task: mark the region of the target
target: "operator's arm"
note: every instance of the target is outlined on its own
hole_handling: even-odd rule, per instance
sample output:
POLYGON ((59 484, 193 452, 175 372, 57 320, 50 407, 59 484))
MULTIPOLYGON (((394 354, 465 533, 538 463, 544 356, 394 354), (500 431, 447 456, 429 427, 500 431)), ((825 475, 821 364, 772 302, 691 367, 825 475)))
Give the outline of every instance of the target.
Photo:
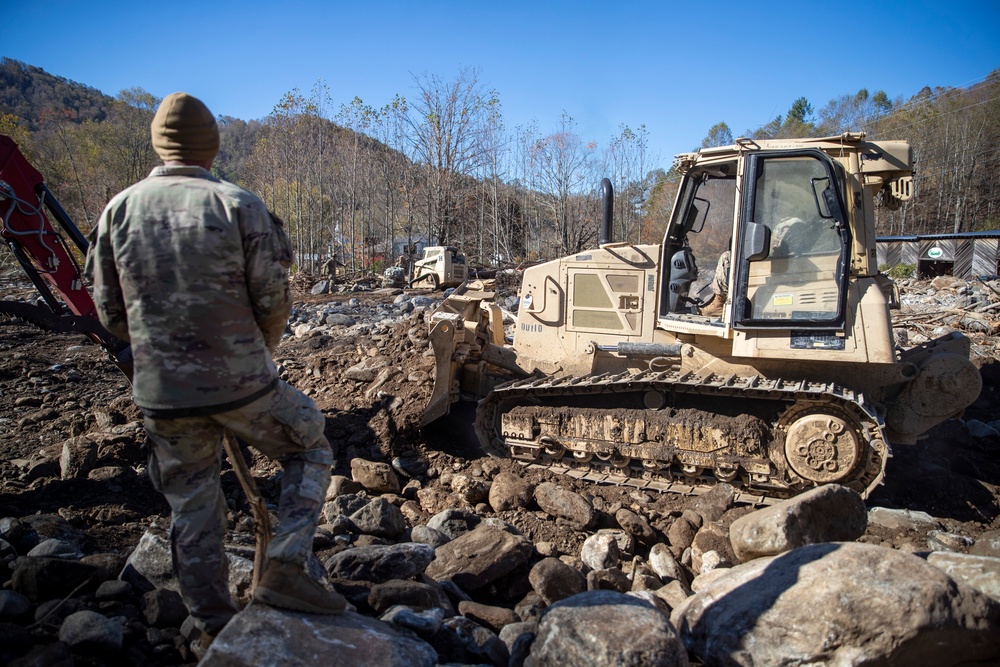
POLYGON ((113 335, 125 341, 129 341, 127 315, 117 268, 115 262, 111 240, 111 224, 117 210, 109 204, 99 220, 88 249, 85 271, 88 277, 92 280, 94 288, 94 299, 100 321, 113 335))
POLYGON ((288 270, 292 261, 291 245, 280 220, 272 215, 263 205, 242 206, 240 210, 244 250, 246 261, 246 281, 251 304, 256 322, 262 333, 268 349, 273 350, 278 344, 285 329, 291 308, 291 298, 288 280, 288 270))

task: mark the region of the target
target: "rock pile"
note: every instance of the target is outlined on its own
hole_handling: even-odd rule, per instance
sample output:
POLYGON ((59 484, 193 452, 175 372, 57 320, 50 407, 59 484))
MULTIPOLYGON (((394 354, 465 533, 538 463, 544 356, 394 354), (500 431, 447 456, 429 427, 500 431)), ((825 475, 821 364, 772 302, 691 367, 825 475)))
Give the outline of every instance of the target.
POLYGON ((289 331, 297 338, 333 333, 350 337, 370 334, 387 335, 393 326, 416 311, 424 311, 439 304, 440 300, 427 295, 409 295, 398 289, 382 289, 373 293, 377 299, 353 297, 343 301, 295 305, 289 320, 289 331))
MULTIPOLYGON (((942 532, 943 520, 906 510, 868 509, 854 491, 831 484, 762 510, 733 506, 733 488, 722 485, 678 511, 661 511, 658 502, 608 507, 599 496, 489 460, 458 474, 427 468, 448 482, 433 490, 426 472, 413 478, 377 462, 355 460, 353 478, 335 476, 317 535, 315 571, 349 599, 353 607, 342 617, 318 617, 249 604, 212 644, 201 665, 379 664, 383 665, 487 664, 492 665, 884 664, 929 665, 987 664, 1000 659, 1000 532, 974 541, 942 532), (570 548, 530 537, 542 523, 571 532, 570 548), (876 544, 871 529, 890 526, 908 538, 900 544, 876 544), (463 494, 478 481, 486 493, 463 494)), ((171 572, 168 540, 159 528, 150 528, 128 558, 114 554, 81 555, 79 534, 56 515, 0 520, 0 550, 11 574, 0 596, 3 661, 11 665, 87 664, 178 664, 193 661, 181 627, 186 615, 171 572)), ((244 605, 250 599, 251 534, 237 529, 230 550, 231 591, 244 605)))
MULTIPOLYGON (((324 513, 329 522, 319 529, 332 543, 316 552, 335 586, 356 608, 342 618, 317 621, 280 611, 251 608, 250 619, 228 626, 207 654, 204 665, 237 665, 249 646, 260 645, 271 657, 282 642, 261 639, 260 624, 270 623, 295 640, 274 664, 288 664, 314 650, 332 664, 360 664, 378 645, 379 664, 604 665, 687 665, 690 658, 709 664, 956 664, 1000 659, 1000 555, 988 541, 980 548, 993 556, 943 551, 913 553, 863 542, 870 516, 857 493, 831 484, 758 512, 733 506, 733 488, 720 486, 674 517, 621 507, 612 514, 594 508, 595 500, 556 482, 533 479, 497 465, 479 467, 490 504, 533 511, 586 537, 579 551, 564 552, 551 544, 535 544, 491 505, 442 508, 440 495, 424 493, 411 482, 386 485, 386 469, 368 476, 369 463, 356 462, 361 490, 338 478, 324 513), (354 641, 361 616, 381 621, 366 620, 367 642, 354 641)), ((873 508, 874 519, 925 531, 931 545, 938 522, 906 512, 873 508)), ((470 484, 467 475, 450 476, 453 503, 470 484)))

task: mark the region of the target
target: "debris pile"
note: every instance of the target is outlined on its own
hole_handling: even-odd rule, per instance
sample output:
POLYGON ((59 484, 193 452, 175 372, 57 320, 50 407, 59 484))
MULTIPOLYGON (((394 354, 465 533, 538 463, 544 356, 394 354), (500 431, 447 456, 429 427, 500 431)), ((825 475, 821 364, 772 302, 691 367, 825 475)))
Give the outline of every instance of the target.
POLYGON ((1000 331, 1000 279, 986 280, 980 278, 970 281, 955 279, 949 276, 941 276, 929 281, 905 280, 900 282, 901 308, 894 312, 893 322, 898 344, 905 346, 912 346, 937 337, 942 332, 953 330, 961 331, 973 341, 974 356, 983 357, 996 356, 998 351, 997 342, 993 337, 1000 331))

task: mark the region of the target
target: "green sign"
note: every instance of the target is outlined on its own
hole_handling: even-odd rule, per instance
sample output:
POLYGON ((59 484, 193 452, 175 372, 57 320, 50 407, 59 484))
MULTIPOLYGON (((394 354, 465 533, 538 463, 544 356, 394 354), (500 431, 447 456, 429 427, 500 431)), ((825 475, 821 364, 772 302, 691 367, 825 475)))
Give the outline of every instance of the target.
POLYGON ((937 259, 943 256, 944 252, 940 247, 935 246, 930 248, 927 252, 928 257, 933 259, 937 259))

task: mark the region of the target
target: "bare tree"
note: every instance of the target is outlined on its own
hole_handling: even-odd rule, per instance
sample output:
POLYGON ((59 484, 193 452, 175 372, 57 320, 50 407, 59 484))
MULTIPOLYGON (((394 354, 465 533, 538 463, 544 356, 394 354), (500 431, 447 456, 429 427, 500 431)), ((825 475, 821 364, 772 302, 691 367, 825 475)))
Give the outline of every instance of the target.
POLYGON ((592 172, 594 144, 584 142, 574 131, 575 124, 572 117, 563 111, 556 132, 535 142, 531 150, 532 162, 542 196, 542 201, 549 210, 559 236, 558 253, 563 254, 580 251, 596 234, 596 225, 583 224, 586 213, 585 193, 593 189, 587 187, 589 180, 594 181, 592 172))
POLYGON ((945 233, 996 228, 1000 222, 1000 179, 997 175, 1000 159, 1000 69, 986 77, 984 81, 966 89, 942 88, 925 88, 905 103, 895 105, 893 111, 879 120, 879 134, 891 138, 911 136, 915 160, 918 166, 914 180, 915 197, 897 211, 881 211, 877 224, 881 234, 890 229, 898 233, 945 233))
POLYGON ((615 240, 642 242, 642 226, 640 222, 642 206, 648 194, 644 178, 647 168, 648 131, 643 124, 636 131, 625 125, 622 125, 618 136, 612 138, 606 154, 607 168, 615 190, 614 212, 615 240))
POLYGON ((434 74, 414 78, 418 92, 409 109, 408 119, 410 144, 415 161, 422 164, 428 173, 429 195, 427 202, 429 221, 428 235, 443 243, 450 242, 456 230, 457 191, 461 176, 472 173, 482 158, 481 133, 488 107, 475 69, 462 69, 452 81, 446 82, 434 74))
POLYGON ((286 94, 265 121, 260 137, 247 164, 247 182, 265 201, 271 209, 286 222, 300 268, 313 272, 328 242, 326 231, 331 217, 334 179, 329 172, 337 142, 334 125, 321 115, 329 103, 324 86, 319 84, 312 97, 307 99, 296 89, 286 94))

